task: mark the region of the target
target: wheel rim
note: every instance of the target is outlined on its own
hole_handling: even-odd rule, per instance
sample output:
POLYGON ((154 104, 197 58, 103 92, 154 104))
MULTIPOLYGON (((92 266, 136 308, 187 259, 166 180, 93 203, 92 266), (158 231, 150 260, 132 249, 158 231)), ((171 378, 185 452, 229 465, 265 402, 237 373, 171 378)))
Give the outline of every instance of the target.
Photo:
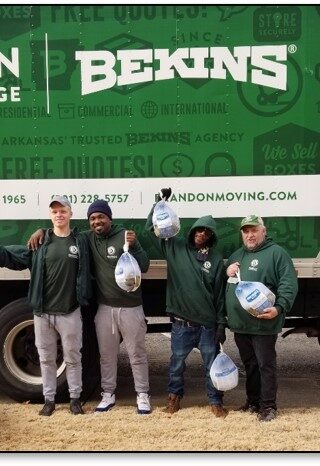
MULTIPOLYGON (((15 325, 7 335, 4 344, 4 360, 7 368, 16 378, 25 383, 35 385, 42 385, 42 380, 39 359, 36 347, 35 348, 34 325, 33 320, 26 320, 15 325)), ((61 344, 58 341, 57 374, 58 378, 65 370, 65 364, 63 360, 61 344)))

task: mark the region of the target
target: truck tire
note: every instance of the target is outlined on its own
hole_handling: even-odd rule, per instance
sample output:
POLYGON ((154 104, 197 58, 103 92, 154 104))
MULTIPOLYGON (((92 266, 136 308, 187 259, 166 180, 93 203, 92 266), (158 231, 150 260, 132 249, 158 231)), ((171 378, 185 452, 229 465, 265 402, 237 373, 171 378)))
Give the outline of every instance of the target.
MULTIPOLYGON (((33 402, 43 402, 42 387, 42 382, 39 359, 35 343, 33 317, 32 311, 28 304, 26 298, 22 298, 8 304, 0 310, 0 390, 18 402, 28 401, 33 402)), ((58 340, 57 375, 57 391, 56 402, 64 402, 68 397, 65 364, 63 360, 62 348, 58 340)))

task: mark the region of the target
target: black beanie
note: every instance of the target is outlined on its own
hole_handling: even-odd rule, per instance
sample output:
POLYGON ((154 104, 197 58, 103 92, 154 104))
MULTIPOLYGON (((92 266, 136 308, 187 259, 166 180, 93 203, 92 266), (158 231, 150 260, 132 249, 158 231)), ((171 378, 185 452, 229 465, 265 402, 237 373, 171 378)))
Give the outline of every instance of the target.
POLYGON ((87 214, 88 220, 92 213, 98 213, 96 212, 102 213, 108 216, 111 221, 112 219, 112 212, 108 202, 102 199, 98 199, 91 204, 88 209, 87 214))

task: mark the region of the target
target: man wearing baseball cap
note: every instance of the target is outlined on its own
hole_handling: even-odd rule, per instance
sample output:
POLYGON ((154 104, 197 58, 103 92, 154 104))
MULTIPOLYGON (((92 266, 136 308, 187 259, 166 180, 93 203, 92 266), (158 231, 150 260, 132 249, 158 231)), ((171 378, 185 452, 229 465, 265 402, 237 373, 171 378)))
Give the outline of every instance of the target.
POLYGON ((264 227, 264 223, 261 217, 254 215, 250 215, 252 216, 248 216, 242 219, 240 226, 240 230, 241 230, 246 226, 260 226, 264 227))
MULTIPOLYGON (((90 230, 82 233, 88 239, 93 261, 93 272, 96 283, 95 293, 98 309, 95 318, 95 324, 100 356, 100 363, 102 398, 94 413, 106 413, 115 406, 116 400, 115 394, 117 383, 117 367, 120 342, 122 336, 128 352, 133 375, 135 390, 137 394, 137 413, 142 415, 151 413, 151 408, 149 392, 149 373, 145 339, 147 327, 142 304, 141 288, 129 293, 121 289, 116 283, 114 273, 118 260, 122 254, 125 241, 129 243, 129 251, 136 259, 142 272, 147 272, 149 265, 149 258, 141 246, 134 231, 128 230, 112 222, 112 211, 107 201, 99 199, 89 205, 87 212, 90 230)), ((39 230, 33 234, 28 243, 32 249, 36 249, 43 239, 43 231, 39 230)))
POLYGON ((264 422, 271 421, 277 417, 277 405, 276 401, 277 389, 276 344, 277 336, 282 330, 286 315, 292 308, 298 289, 297 277, 292 260, 286 251, 267 236, 267 231, 262 218, 256 215, 251 215, 241 219, 240 228, 243 245, 231 255, 227 263, 227 272, 228 280, 226 288, 226 306, 228 325, 234 336, 243 363, 246 371, 246 403, 238 409, 245 412, 258 413, 258 420, 264 422), (241 281, 262 283, 270 289, 275 295, 275 303, 256 316, 252 315, 242 307, 235 293, 238 281, 236 277, 239 272, 241 281))
POLYGON ((57 369, 56 365, 57 345, 57 338, 61 338, 64 359, 66 366, 66 374, 70 397, 70 412, 75 415, 83 413, 80 398, 82 387, 82 371, 81 358, 82 336, 82 321, 80 309, 80 305, 87 305, 92 295, 90 275, 89 245, 86 237, 78 233, 77 229, 70 229, 70 220, 72 216, 71 204, 65 196, 54 196, 49 203, 49 212, 53 228, 46 231, 43 243, 38 249, 33 251, 24 246, 0 246, 0 266, 20 270, 29 268, 31 272, 28 300, 34 314, 35 342, 39 355, 45 403, 39 414, 43 416, 49 416, 55 411, 55 399, 57 384, 57 369))

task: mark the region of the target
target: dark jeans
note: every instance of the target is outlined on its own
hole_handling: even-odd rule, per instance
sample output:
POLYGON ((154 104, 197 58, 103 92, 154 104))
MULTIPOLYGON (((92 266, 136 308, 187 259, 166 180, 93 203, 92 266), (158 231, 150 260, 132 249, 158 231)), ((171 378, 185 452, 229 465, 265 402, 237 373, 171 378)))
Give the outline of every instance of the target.
POLYGON ((185 361, 187 357, 194 348, 199 348, 205 368, 206 386, 207 395, 210 404, 215 405, 222 404, 222 400, 223 392, 216 390, 212 383, 210 376, 210 371, 211 365, 218 352, 217 348, 214 342, 215 329, 209 329, 202 326, 192 326, 194 327, 183 326, 173 323, 171 333, 171 346, 172 354, 170 360, 169 377, 168 392, 182 396, 184 395, 184 373, 186 366, 185 361))
POLYGON ((277 377, 276 354, 275 346, 278 335, 256 335, 235 333, 234 335, 236 344, 239 350, 241 359, 245 367, 246 375, 246 387, 247 401, 251 404, 258 406, 262 409, 269 408, 277 409, 276 401, 277 389, 277 377))

